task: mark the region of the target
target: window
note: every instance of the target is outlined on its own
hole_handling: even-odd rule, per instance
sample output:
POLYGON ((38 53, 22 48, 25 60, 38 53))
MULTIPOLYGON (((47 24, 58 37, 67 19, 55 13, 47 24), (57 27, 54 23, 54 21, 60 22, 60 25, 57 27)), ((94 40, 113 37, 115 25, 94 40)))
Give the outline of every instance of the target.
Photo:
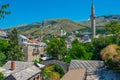
POLYGON ((37 45, 34 45, 33 48, 33 54, 38 54, 39 53, 39 49, 37 45))
POLYGON ((34 44, 33 49, 38 49, 38 47, 39 46, 35 45, 34 44))

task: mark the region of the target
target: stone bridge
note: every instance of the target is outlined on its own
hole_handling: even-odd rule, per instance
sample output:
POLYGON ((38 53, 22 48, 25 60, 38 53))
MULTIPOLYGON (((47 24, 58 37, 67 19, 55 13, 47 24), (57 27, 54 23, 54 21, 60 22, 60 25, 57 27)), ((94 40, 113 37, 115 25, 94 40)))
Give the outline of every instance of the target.
POLYGON ((68 70, 69 64, 66 63, 61 61, 55 60, 51 60, 47 61, 43 61, 40 63, 46 66, 53 65, 57 65, 61 67, 63 70, 65 74, 68 70))

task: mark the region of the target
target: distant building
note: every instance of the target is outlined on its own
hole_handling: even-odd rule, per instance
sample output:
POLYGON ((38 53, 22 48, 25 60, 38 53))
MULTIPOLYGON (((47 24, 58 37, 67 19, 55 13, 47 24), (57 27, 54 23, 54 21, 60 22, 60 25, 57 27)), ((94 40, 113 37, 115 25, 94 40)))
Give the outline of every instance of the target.
POLYGON ((23 35, 20 34, 18 37, 19 44, 23 44, 28 42, 30 40, 28 38, 23 35))
POLYGON ((83 38, 83 43, 91 42, 91 40, 89 36, 90 35, 84 35, 83 38))
POLYGON ((71 42, 75 40, 76 39, 72 36, 68 36, 68 38, 71 42))
POLYGON ((70 42, 66 42, 67 48, 67 49, 71 49, 72 47, 72 43, 70 42))
POLYGON ((90 42, 91 42, 91 38, 90 35, 91 37, 91 32, 83 32, 82 34, 83 36, 81 42, 85 43, 90 42))
POLYGON ((5 39, 8 37, 6 32, 5 32, 2 30, 0 30, 0 38, 5 39))
POLYGON ((67 36, 69 37, 65 39, 66 44, 67 48, 67 50, 71 49, 72 47, 72 41, 74 41, 74 38, 71 36, 67 36))
POLYGON ((5 80, 40 80, 41 74, 41 69, 39 69, 45 66, 41 64, 34 64, 34 62, 28 62, 14 61, 9 61, 2 67, 0 67, 0 73, 1 71, 4 75, 5 76, 6 76, 5 80))
POLYGON ((62 29, 64 28, 61 27, 60 32, 61 36, 62 36, 66 35, 66 31, 62 29))
POLYGON ((78 34, 79 32, 80 31, 75 30, 71 32, 75 33, 73 34, 78 34))

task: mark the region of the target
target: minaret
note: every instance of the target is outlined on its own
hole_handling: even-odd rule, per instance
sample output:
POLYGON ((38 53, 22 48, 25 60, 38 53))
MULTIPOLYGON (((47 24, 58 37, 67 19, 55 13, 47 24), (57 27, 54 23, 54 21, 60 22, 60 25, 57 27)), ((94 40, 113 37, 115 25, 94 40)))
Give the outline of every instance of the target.
POLYGON ((91 12, 91 17, 90 15, 91 19, 91 23, 92 33, 92 38, 95 38, 96 34, 96 30, 95 21, 95 14, 94 3, 92 1, 91 12))

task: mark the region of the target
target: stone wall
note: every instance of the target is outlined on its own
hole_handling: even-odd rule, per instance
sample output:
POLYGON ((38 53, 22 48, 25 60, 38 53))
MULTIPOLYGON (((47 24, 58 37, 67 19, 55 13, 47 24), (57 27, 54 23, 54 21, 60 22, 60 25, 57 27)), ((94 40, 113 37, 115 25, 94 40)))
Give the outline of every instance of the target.
POLYGON ((35 49, 35 48, 32 47, 34 46, 23 46, 24 56, 24 61, 28 61, 39 60, 40 56, 40 54, 44 54, 45 52, 44 48, 45 49, 44 47, 39 47, 35 49))

